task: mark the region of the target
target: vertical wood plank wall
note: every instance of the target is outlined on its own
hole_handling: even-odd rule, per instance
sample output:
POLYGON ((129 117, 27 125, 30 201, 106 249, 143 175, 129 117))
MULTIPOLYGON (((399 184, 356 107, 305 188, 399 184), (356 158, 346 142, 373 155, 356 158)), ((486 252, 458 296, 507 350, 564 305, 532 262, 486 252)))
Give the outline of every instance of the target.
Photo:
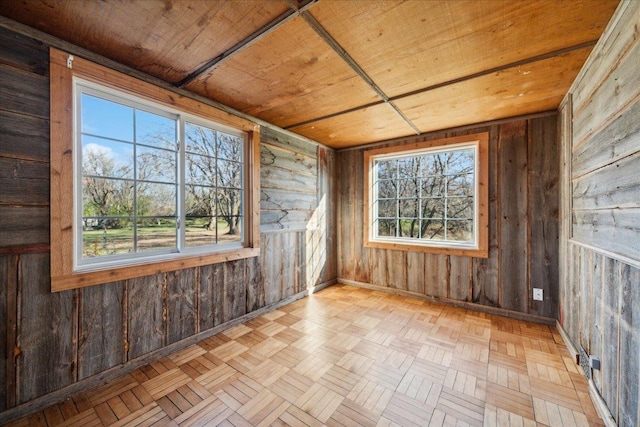
POLYGON ((0 421, 4 411, 133 360, 264 307, 301 294, 309 288, 336 280, 335 239, 335 152, 269 129, 262 129, 261 160, 261 257, 183 270, 57 293, 50 293, 49 268, 49 111, 48 46, 0 27, 0 421))
POLYGON ((500 308, 550 318, 556 318, 558 305, 558 180, 559 167, 557 136, 557 116, 553 113, 543 117, 528 119, 516 119, 502 124, 457 131, 446 131, 393 141, 389 145, 488 131, 490 135, 489 181, 490 215, 490 257, 484 259, 367 248, 363 247, 363 148, 338 151, 337 179, 339 184, 338 223, 338 280, 347 283, 459 301, 500 308), (543 288, 544 302, 532 301, 532 287, 543 288))
POLYGON ((572 87, 560 110, 562 125, 560 129, 565 159, 562 172, 562 192, 567 200, 562 206, 561 261, 563 268, 561 279, 560 323, 574 345, 583 347, 587 353, 601 358, 601 369, 587 372, 619 426, 640 426, 640 205, 640 36, 640 1, 623 1, 572 87))

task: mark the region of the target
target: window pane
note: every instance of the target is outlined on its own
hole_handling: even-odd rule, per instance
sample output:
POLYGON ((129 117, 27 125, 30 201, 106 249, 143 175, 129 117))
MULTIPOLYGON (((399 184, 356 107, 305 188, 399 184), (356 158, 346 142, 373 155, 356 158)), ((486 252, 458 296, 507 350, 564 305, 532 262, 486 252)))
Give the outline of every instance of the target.
POLYGON ((419 228, 420 222, 418 219, 401 219, 400 222, 399 237, 404 237, 415 238, 419 237, 420 232, 419 228))
POLYGON ((397 220, 384 220, 382 219, 377 221, 378 231, 378 236, 391 237, 396 237, 397 220))
POLYGON ((431 218, 437 218, 441 219, 445 217, 445 206, 444 199, 440 198, 435 198, 431 199, 422 199, 422 218, 430 219, 431 218))
POLYGON ((82 210, 84 216, 104 217, 107 216, 133 215, 133 181, 87 177, 83 179, 82 195, 83 201, 82 210))
POLYGON ((387 199, 396 198, 397 196, 396 188, 396 184, 395 180, 382 180, 378 182, 378 197, 387 199))
POLYGON ((187 216, 215 216, 216 212, 216 189, 213 187, 209 187, 190 185, 185 186, 186 202, 185 210, 187 216))
POLYGON ((219 158, 231 160, 238 162, 242 162, 242 145, 243 140, 239 137, 218 132, 218 153, 217 155, 219 158))
POLYGON ((173 151, 149 148, 138 145, 137 152, 137 178, 140 180, 173 183, 177 183, 177 153, 173 151))
POLYGON ((185 159, 185 175, 186 183, 192 184, 209 185, 216 185, 216 162, 215 158, 202 156, 193 154, 186 154, 185 159))
POLYGON ((224 217, 223 221, 218 220, 218 239, 220 243, 239 242, 241 241, 242 217, 238 216, 232 216, 228 217, 224 217))
POLYGON ((396 177, 397 168, 397 164, 396 160, 380 160, 376 161, 378 173, 378 179, 390 179, 396 177))
POLYGON ((445 182, 445 176, 432 176, 430 177, 424 178, 421 180, 422 192, 422 197, 440 197, 444 194, 445 182))
POLYGON ((435 176, 445 174, 446 154, 432 154, 428 155, 421 156, 420 167, 420 174, 425 177, 430 176, 435 176))
POLYGON ((144 183, 137 184, 137 215, 142 216, 168 216, 176 218, 176 185, 166 184, 144 183))
POLYGON ((215 217, 207 217, 189 216, 186 218, 185 237, 185 242, 187 247, 217 244, 216 233, 216 221, 215 217))
POLYGON ((473 198, 469 197, 462 197, 460 198, 448 198, 447 213, 447 218, 473 219, 473 198))
POLYGON ((473 174, 465 174, 463 175, 459 175, 449 176, 447 180, 447 195, 457 195, 472 196, 474 191, 473 180, 473 174))
POLYGON ((90 175, 106 177, 133 179, 133 145, 129 143, 125 143, 84 135, 82 137, 82 159, 83 175, 90 175))
MULTIPOLYGON (((226 220, 232 217, 241 215, 242 193, 240 190, 224 189, 219 189, 217 193, 217 208, 218 216, 226 220)), ((231 226, 232 231, 235 229, 231 226)))
POLYGON ((398 168, 398 179, 409 179, 413 178, 418 175, 419 169, 419 157, 412 157, 410 158, 405 158, 397 160, 398 168))
POLYGON ((416 184, 417 179, 405 179, 401 180, 397 180, 399 192, 399 198, 414 198, 419 197, 419 190, 416 184))
POLYGON ((177 231, 175 219, 161 218, 148 218, 139 219, 137 223, 137 252, 164 249, 173 249, 177 247, 177 239, 176 235, 177 231))
POLYGON ((418 207, 419 206, 418 199, 401 199, 399 202, 399 206, 400 210, 399 213, 400 217, 405 218, 418 218, 419 214, 418 207))
POLYGON ((445 240, 445 232, 444 221, 440 219, 432 219, 434 220, 427 219, 422 222, 421 232, 422 238, 436 240, 445 240))
POLYGON ((398 214, 397 211, 397 201, 394 199, 390 200, 378 200, 378 217, 383 218, 396 218, 398 214))
POLYGON ((217 165, 218 176, 218 181, 217 185, 220 187, 239 189, 242 187, 242 164, 235 162, 223 160, 218 160, 217 165))
POLYGON ((134 112, 133 108, 84 93, 81 96, 81 120, 82 124, 81 133, 110 138, 129 142, 133 142, 133 127, 134 112))
POLYGON ((84 229, 82 233, 83 247, 82 252, 84 258, 88 258, 126 253, 132 253, 134 250, 134 233, 131 219, 127 218, 83 218, 84 229))
POLYGON ((176 120, 171 118, 166 117, 140 110, 135 110, 136 130, 136 143, 143 144, 167 149, 176 150, 176 141, 177 127, 176 120))
POLYGON ((473 241, 473 221, 469 220, 447 220, 447 236, 448 240, 455 241, 473 241))
POLYGON ((186 140, 185 143, 186 147, 185 148, 187 152, 214 157, 216 156, 216 131, 208 128, 190 123, 185 123, 185 136, 186 140))
POLYGON ((447 160, 447 174, 459 174, 472 172, 474 167, 474 150, 470 149, 465 150, 458 150, 448 153, 447 160))

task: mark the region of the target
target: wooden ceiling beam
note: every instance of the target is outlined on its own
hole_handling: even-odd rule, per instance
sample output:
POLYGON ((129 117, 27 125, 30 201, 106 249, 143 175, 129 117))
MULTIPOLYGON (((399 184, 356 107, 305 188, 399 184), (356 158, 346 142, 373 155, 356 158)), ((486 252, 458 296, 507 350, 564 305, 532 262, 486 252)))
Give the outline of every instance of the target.
POLYGON ((228 59, 237 54, 280 27, 289 21, 299 16, 320 0, 301 0, 298 6, 295 6, 288 0, 289 9, 233 46, 226 51, 208 61, 190 73, 176 84, 176 87, 183 88, 204 74, 208 73, 228 59))
POLYGON ((388 101, 396 109, 394 102, 404 98, 420 94, 473 79, 510 69, 519 66, 527 65, 533 63, 586 48, 595 46, 598 40, 592 40, 583 43, 521 60, 471 74, 416 90, 381 100, 381 101, 360 106, 302 122, 286 126, 285 129, 291 129, 296 127, 303 126, 342 115, 371 107, 388 101))
MULTIPOLYGON (((382 100, 380 103, 388 103, 404 121, 419 135, 421 132, 393 102, 373 80, 326 30, 307 10, 300 13, 301 18, 339 55, 354 71, 361 78, 371 87, 382 100)), ((377 105, 374 103, 367 106, 377 105)), ((357 109, 364 108, 359 106, 357 109)))

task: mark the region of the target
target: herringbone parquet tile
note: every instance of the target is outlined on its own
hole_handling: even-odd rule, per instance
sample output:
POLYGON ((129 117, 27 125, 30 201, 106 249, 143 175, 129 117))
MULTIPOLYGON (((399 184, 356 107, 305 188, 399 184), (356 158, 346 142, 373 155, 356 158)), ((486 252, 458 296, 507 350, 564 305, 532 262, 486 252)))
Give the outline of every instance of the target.
POLYGON ((435 304, 430 302, 344 286, 336 286, 266 314, 142 367, 107 384, 16 421, 10 425, 63 426, 188 426, 192 425, 257 426, 603 426, 589 397, 587 384, 552 327, 435 304))

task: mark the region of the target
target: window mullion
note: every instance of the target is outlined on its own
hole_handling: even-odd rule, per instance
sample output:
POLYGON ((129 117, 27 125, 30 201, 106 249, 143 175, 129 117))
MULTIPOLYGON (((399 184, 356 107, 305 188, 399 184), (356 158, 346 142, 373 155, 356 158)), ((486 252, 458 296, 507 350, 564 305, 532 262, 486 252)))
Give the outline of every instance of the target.
POLYGON ((185 151, 186 153, 185 144, 185 122, 182 116, 180 114, 177 118, 177 129, 178 133, 177 138, 178 162, 177 180, 178 194, 177 218, 178 222, 177 233, 177 248, 178 252, 183 252, 186 246, 186 192, 185 151))

